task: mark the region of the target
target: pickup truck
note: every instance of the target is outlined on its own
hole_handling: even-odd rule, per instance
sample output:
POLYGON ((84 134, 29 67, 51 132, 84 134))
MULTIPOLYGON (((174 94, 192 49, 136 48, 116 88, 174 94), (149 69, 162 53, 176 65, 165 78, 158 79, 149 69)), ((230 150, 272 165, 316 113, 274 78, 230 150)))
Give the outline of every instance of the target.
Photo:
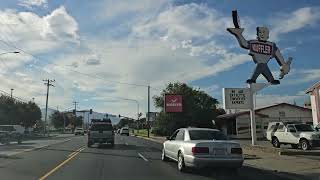
POLYGON ((90 127, 88 133, 88 141, 87 146, 90 147, 94 144, 97 143, 101 144, 104 143, 110 143, 112 147, 113 145, 114 147, 114 130, 112 124, 108 122, 106 122, 102 120, 102 121, 98 122, 100 121, 93 122, 90 127))
POLYGON ((276 122, 272 122, 268 124, 267 135, 267 139, 271 142, 274 147, 279 148, 281 144, 285 144, 283 145, 289 144, 295 149, 299 148, 299 147, 303 150, 308 150, 312 148, 313 147, 319 147, 320 145, 320 133, 311 126, 311 125, 299 123, 290 123, 276 122))

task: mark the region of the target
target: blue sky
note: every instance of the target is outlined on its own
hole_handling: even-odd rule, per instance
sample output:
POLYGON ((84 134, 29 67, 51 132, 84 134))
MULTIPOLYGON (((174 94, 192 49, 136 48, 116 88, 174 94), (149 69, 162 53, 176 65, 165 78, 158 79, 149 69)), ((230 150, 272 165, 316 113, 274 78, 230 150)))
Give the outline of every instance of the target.
MULTIPOLYGON (((203 90, 221 101, 221 92, 223 87, 246 87, 245 82, 255 67, 247 51, 239 48, 235 38, 226 31, 226 27, 232 27, 231 11, 237 8, 241 21, 241 26, 245 28, 244 34, 247 39, 255 39, 255 27, 266 26, 271 30, 270 40, 276 42, 286 60, 289 56, 293 57, 292 71, 282 80, 280 85, 268 87, 257 95, 258 107, 283 102, 303 104, 309 98, 302 92, 320 79, 320 64, 316 53, 319 49, 320 3, 316 1, 307 1, 271 0, 267 2, 251 0, 245 1, 179 0, 174 1, 162 0, 97 0, 93 1, 81 0, 5 0, 0 5, 0 39, 10 45, 0 42, 0 52, 16 51, 15 46, 25 51, 18 54, 8 54, 0 56, 0 66, 1 90, 9 92, 9 88, 14 88, 14 95, 28 100, 33 97, 42 107, 45 103, 45 87, 41 81, 46 78, 55 79, 55 87, 50 88, 49 107, 70 108, 74 100, 78 101, 81 109, 93 108, 97 111, 130 116, 134 117, 136 112, 136 102, 123 99, 134 99, 138 101, 142 112, 146 112, 147 87, 127 85, 120 83, 151 85, 151 95, 157 95, 168 82, 180 81, 203 90)), ((275 61, 271 59, 269 66, 275 77, 279 76, 279 67, 275 61)), ((264 82, 264 78, 259 78, 259 82, 264 82)))

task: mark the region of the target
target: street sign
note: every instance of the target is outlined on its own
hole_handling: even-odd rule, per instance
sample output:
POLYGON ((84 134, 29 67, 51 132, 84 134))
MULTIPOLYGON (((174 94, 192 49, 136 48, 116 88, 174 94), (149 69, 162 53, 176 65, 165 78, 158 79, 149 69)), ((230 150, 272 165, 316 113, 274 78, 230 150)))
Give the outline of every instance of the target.
POLYGON ((250 109, 252 106, 252 97, 250 94, 250 89, 248 88, 223 88, 223 97, 224 109, 250 109))
POLYGON ((182 95, 170 94, 165 94, 164 101, 164 108, 165 112, 183 112, 182 95))

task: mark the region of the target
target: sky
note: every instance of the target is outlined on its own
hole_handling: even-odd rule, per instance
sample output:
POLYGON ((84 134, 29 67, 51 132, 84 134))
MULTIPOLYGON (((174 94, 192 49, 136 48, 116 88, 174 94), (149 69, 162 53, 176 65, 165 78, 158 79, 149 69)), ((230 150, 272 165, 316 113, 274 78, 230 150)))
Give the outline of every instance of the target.
MULTIPOLYGON (((79 102, 78 109, 93 109, 98 112, 105 112, 132 117, 136 117, 137 104, 141 113, 147 112, 147 85, 151 86, 150 96, 158 95, 168 82, 183 82, 195 88, 199 88, 217 99, 222 105, 222 88, 233 87, 247 87, 245 81, 249 78, 255 66, 247 51, 240 48, 234 37, 226 31, 226 27, 233 27, 231 15, 232 10, 237 9, 246 40, 256 39, 255 30, 257 26, 267 26, 270 30, 270 41, 276 42, 286 60, 290 55, 293 59, 291 72, 282 80, 280 85, 270 86, 257 94, 257 107, 283 102, 302 104, 309 98, 303 91, 320 80, 320 63, 318 59, 320 36, 319 30, 320 22, 320 2, 314 1, 271 0, 267 2, 252 0, 243 1, 225 0, 120 0, 97 0, 93 1, 79 0, 2 0, 0 6, 0 53, 19 51, 19 54, 0 54, 0 90, 9 93, 12 87, 14 96, 27 100, 34 98, 36 103, 43 107, 46 99, 46 87, 43 83, 43 79, 55 79, 49 93, 49 107, 65 110, 73 107, 73 101, 79 102)), ((274 59, 269 61, 269 66, 275 77, 279 77, 279 67, 274 59)), ((258 82, 266 82, 265 78, 259 77, 258 82)), ((154 107, 151 101, 151 111, 158 111, 154 107)))

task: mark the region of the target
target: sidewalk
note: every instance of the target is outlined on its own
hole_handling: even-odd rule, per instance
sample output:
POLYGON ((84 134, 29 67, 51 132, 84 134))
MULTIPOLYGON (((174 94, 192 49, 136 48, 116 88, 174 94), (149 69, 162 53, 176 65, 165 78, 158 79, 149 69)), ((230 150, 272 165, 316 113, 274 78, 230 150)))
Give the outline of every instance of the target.
POLYGON ((67 138, 71 136, 62 136, 58 137, 50 138, 45 139, 43 138, 36 140, 27 140, 22 142, 22 144, 17 144, 17 142, 12 142, 8 145, 4 145, 0 144, 0 157, 4 157, 4 158, 19 154, 23 152, 26 152, 31 151, 35 149, 38 149, 46 147, 51 145, 68 141, 72 140, 69 138, 67 138))
MULTIPOLYGON (((291 156, 279 155, 279 149, 276 149, 269 146, 270 142, 265 141, 257 144, 260 146, 254 147, 245 142, 239 142, 242 146, 245 159, 244 165, 265 170, 271 171, 280 176, 284 176, 288 178, 298 180, 305 179, 320 180, 320 161, 301 157, 291 156), (287 173, 288 174, 292 174, 292 176, 288 177, 287 173)), ((155 137, 148 138, 144 137, 139 137, 149 140, 160 143, 162 143, 166 140, 165 137, 159 137, 155 136, 155 137)))

